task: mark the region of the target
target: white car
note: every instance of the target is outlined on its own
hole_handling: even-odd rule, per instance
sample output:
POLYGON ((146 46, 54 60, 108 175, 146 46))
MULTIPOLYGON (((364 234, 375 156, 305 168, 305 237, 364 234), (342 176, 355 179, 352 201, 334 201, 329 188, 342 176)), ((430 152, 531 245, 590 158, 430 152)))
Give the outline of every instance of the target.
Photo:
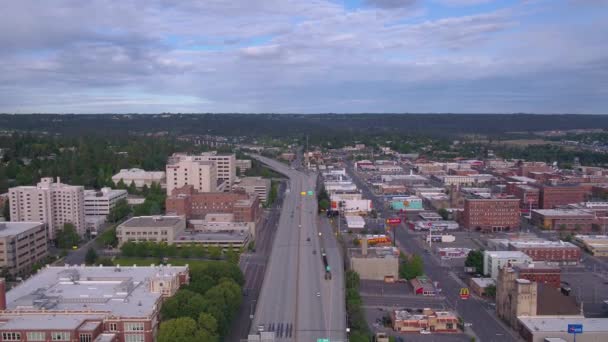
POLYGON ((421 329, 420 332, 420 334, 431 334, 431 333, 430 331, 425 329, 421 329))

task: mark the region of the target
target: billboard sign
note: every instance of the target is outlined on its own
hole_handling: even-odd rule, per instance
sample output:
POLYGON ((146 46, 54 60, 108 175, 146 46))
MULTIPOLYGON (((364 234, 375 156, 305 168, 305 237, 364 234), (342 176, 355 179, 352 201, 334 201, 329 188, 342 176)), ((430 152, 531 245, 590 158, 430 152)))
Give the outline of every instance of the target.
POLYGON ((461 288, 460 291, 460 298, 464 300, 467 299, 469 299, 470 295, 469 289, 467 288, 461 288))
POLYGON ((397 225, 401 223, 401 219, 399 218, 388 218, 386 221, 387 224, 392 225, 397 225))

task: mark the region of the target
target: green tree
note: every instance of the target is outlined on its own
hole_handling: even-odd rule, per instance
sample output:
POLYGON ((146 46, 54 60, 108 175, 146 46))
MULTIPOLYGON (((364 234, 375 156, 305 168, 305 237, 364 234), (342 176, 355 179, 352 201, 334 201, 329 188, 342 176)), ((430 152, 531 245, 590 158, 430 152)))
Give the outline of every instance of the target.
POLYGON ((107 220, 112 223, 115 223, 121 220, 131 213, 131 208, 128 203, 126 199, 120 199, 110 211, 108 215, 107 220))
POLYGON ((137 189, 135 184, 133 180, 129 185, 127 189, 128 193, 131 194, 138 194, 137 189))
POLYGON ((96 262, 98 257, 97 253, 94 248, 89 247, 86 253, 85 258, 85 263, 88 265, 92 265, 96 262))
POLYGON ((10 206, 8 201, 4 203, 3 210, 3 217, 4 217, 6 221, 10 221, 10 206))
POLYGON ((496 286, 494 285, 489 285, 485 288, 484 293, 487 297, 494 298, 495 298, 496 294, 496 286))
POLYGON ((215 334, 217 333, 218 325, 217 327, 217 322, 214 317, 207 313, 201 313, 198 319, 198 323, 199 329, 204 330, 210 333, 215 334))
POLYGON ((481 250, 473 250, 469 252, 465 261, 465 266, 470 267, 475 267, 477 273, 482 274, 483 272, 483 251, 481 250))
POLYGON ((201 341, 197 339, 198 328, 196 321, 189 317, 181 317, 173 319, 161 323, 159 333, 157 339, 158 342, 190 342, 201 341))
POLYGON ((118 240, 116 234, 116 226, 114 226, 110 228, 105 230, 96 240, 98 245, 102 246, 103 247, 116 247, 118 243, 118 240))
POLYGON ((197 319, 206 306, 205 300, 203 296, 197 293, 183 289, 185 290, 180 290, 172 297, 167 300, 163 305, 161 309, 161 313, 163 320, 164 320, 187 316, 193 319, 197 319))
POLYGON ((437 211, 440 216, 441 216, 443 220, 448 220, 449 218, 449 213, 445 208, 441 208, 437 211))
POLYGON ((216 259, 216 260, 221 258, 222 252, 221 248, 218 246, 209 246, 208 251, 209 257, 212 259, 216 259))
POLYGON ((330 204, 329 200, 325 199, 321 199, 323 200, 319 201, 319 210, 325 211, 329 209, 330 205, 330 204))
POLYGON ((137 252, 136 243, 132 242, 125 242, 121 247, 121 254, 126 257, 133 257, 137 255, 137 252))
POLYGON ((409 280, 415 278, 424 274, 423 266, 423 262, 421 257, 417 255, 412 255, 414 256, 402 258, 399 269, 399 273, 400 277, 409 280))
POLYGON ((71 249, 73 246, 77 246, 80 238, 76 230, 74 225, 70 223, 65 223, 62 229, 59 229, 56 233, 56 238, 57 246, 62 249, 71 249))

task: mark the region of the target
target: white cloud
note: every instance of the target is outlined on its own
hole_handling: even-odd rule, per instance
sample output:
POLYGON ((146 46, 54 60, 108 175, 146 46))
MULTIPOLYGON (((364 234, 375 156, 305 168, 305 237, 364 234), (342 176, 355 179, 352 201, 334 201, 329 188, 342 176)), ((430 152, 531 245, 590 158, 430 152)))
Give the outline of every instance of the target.
MULTIPOLYGON (((586 104, 570 108, 599 108, 607 102, 593 90, 606 83, 601 76, 606 74, 608 50, 603 41, 608 28, 605 23, 548 26, 525 21, 530 14, 551 15, 553 8, 536 7, 534 11, 524 11, 517 7, 466 16, 448 16, 430 19, 428 9, 413 1, 367 1, 367 6, 356 9, 347 9, 328 0, 189 1, 141 0, 110 2, 95 0, 85 2, 64 0, 46 4, 33 1, 11 1, 0 14, 0 111, 60 111, 62 104, 67 111, 179 111, 360 111, 429 110, 435 103, 438 111, 466 111, 470 103, 451 109, 444 106, 458 105, 458 98, 475 96, 476 92, 488 94, 476 108, 490 108, 494 102, 504 107, 509 102, 499 96, 518 96, 518 111, 526 104, 512 88, 536 83, 535 74, 551 75, 556 84, 532 89, 536 98, 548 99, 558 84, 575 84, 599 96, 592 101, 587 97, 571 101, 586 104), (587 85, 577 82, 581 74, 589 78, 587 85), (445 99, 436 102, 438 91, 445 99)), ((540 110, 542 105, 530 102, 530 106, 540 110)))

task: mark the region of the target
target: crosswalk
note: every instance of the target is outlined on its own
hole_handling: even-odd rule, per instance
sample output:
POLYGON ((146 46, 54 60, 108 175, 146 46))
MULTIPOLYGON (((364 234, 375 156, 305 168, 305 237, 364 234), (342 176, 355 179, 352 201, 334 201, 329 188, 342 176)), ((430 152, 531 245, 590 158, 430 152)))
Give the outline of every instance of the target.
POLYGON ((260 330, 272 332, 275 332, 275 338, 293 338, 293 323, 277 322, 271 322, 273 323, 262 324, 257 328, 260 330))

